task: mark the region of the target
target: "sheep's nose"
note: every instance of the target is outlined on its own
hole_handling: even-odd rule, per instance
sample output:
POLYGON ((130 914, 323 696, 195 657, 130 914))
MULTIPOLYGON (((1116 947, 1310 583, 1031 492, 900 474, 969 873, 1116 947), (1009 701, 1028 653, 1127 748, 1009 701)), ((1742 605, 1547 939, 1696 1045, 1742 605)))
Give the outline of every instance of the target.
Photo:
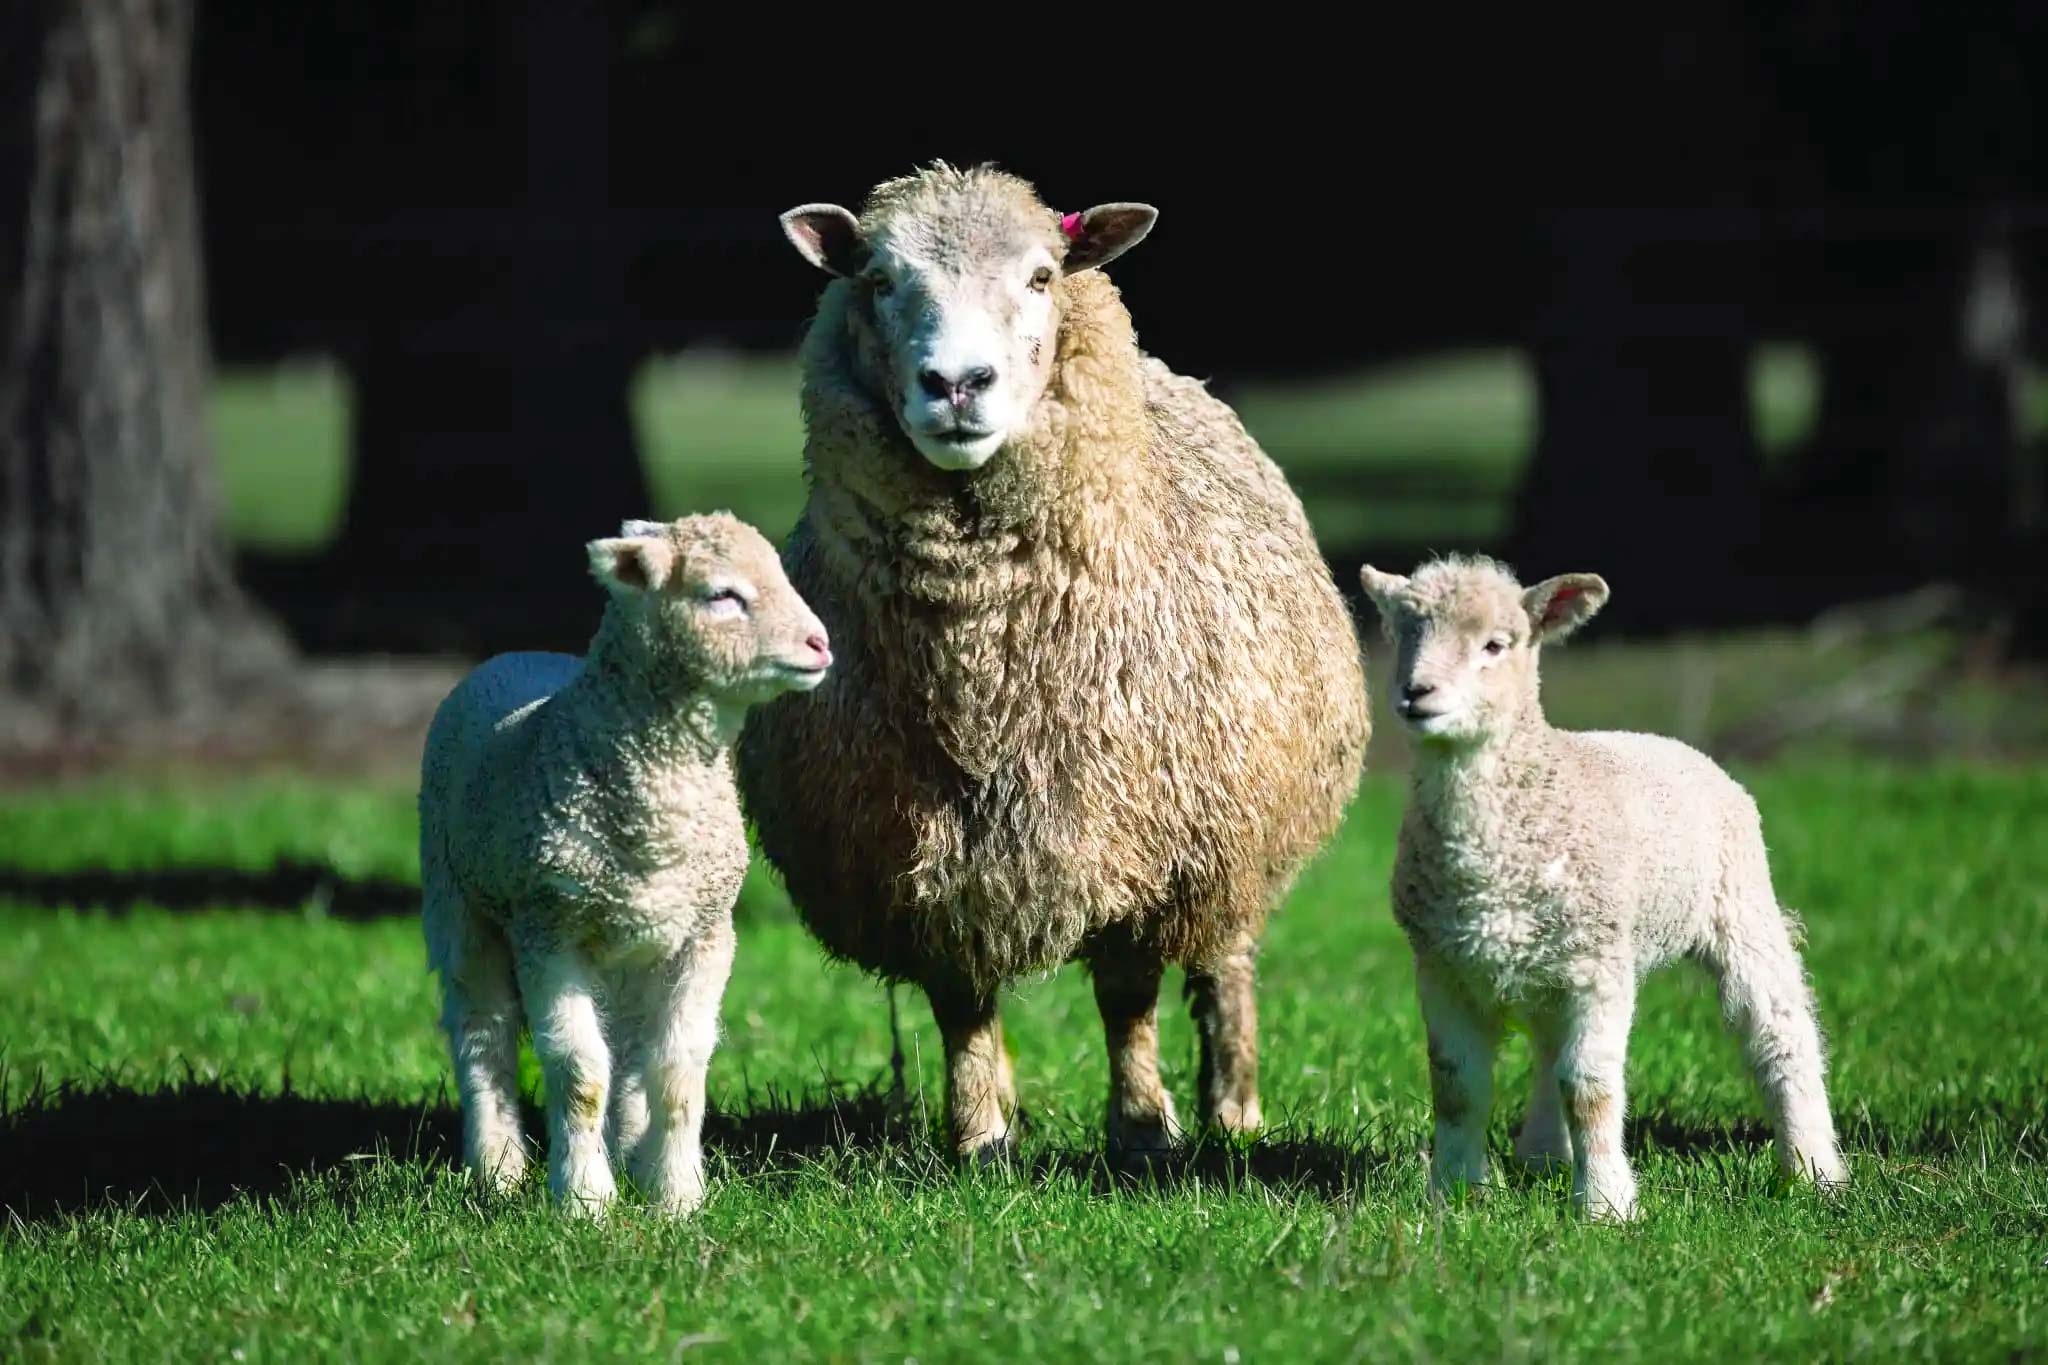
POLYGON ((1435 685, 1430 683, 1411 682, 1402 686, 1401 694, 1404 701, 1413 702, 1429 695, 1435 690, 1435 685))
POLYGON ((805 643, 821 661, 825 665, 829 665, 832 658, 827 635, 822 629, 809 635, 805 643))
POLYGON ((986 391, 995 381, 996 371, 987 365, 969 367, 954 376, 936 368, 925 368, 919 372, 919 384, 929 397, 943 399, 956 406, 963 404, 968 398, 986 391))

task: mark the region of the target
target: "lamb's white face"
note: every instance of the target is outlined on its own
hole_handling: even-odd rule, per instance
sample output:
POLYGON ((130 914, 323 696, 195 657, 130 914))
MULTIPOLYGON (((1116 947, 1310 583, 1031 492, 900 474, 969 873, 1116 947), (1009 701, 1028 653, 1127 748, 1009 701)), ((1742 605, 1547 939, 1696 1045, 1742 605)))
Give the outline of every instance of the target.
POLYGON ((1390 701, 1397 715, 1424 743, 1451 746, 1479 745, 1506 732, 1536 699, 1540 644, 1560 639, 1596 612, 1608 596, 1605 583, 1593 574, 1563 575, 1525 590, 1503 569, 1484 563, 1440 562, 1427 565, 1412 578, 1381 573, 1367 565, 1360 579, 1378 607, 1386 633, 1397 651, 1390 701))
POLYGON ((685 517, 673 523, 628 521, 619 537, 589 543, 592 571, 696 685, 743 707, 789 691, 809 691, 824 681, 832 659, 826 629, 788 580, 772 546, 753 528, 725 514, 685 517))
POLYGON ((916 449, 933 465, 948 470, 974 470, 988 461, 1027 421, 1048 380, 1058 319, 1051 290, 1060 265, 1037 234, 1011 243, 1008 250, 992 257, 942 259, 888 242, 878 243, 858 281, 869 297, 874 325, 889 360, 890 390, 898 421, 916 449))

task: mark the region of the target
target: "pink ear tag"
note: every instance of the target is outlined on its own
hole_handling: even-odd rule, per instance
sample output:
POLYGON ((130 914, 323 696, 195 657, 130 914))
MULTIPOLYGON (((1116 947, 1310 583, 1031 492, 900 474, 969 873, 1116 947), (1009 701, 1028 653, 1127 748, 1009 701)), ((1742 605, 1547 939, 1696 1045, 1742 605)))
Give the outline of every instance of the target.
POLYGON ((1063 234, 1071 240, 1079 240, 1082 235, 1081 214, 1077 212, 1064 215, 1060 221, 1060 228, 1063 234))

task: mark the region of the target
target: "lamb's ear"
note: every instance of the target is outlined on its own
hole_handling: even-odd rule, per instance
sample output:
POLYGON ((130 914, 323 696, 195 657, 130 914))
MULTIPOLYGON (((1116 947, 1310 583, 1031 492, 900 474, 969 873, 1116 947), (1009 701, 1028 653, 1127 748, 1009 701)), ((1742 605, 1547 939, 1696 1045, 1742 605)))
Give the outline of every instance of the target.
POLYGON ((592 575, 608 589, 617 592, 650 592, 659 590, 673 567, 673 549, 666 539, 644 536, 592 540, 587 546, 592 575))
POLYGON ((1552 577, 1524 591, 1523 603, 1530 620, 1534 639, 1539 643, 1553 642, 1568 636, 1600 609, 1609 597, 1609 586, 1596 574, 1576 573, 1552 577))
POLYGON ((669 529, 667 524, 654 521, 635 519, 628 519, 622 523, 620 533, 622 537, 632 538, 655 537, 665 537, 669 529))
POLYGON ((1361 565, 1360 574, 1361 585, 1374 602, 1383 608, 1408 587, 1410 580, 1404 576, 1381 572, 1369 564, 1361 565))
POLYGON ((1071 243, 1061 268, 1069 276, 1103 266, 1138 244, 1150 232, 1158 217, 1157 209, 1145 204, 1120 202, 1097 205, 1077 214, 1063 215, 1060 227, 1071 243))
POLYGON ((861 269, 866 252, 855 215, 842 206, 816 202, 794 208, 779 216, 785 234, 806 261, 833 276, 852 276, 861 269))

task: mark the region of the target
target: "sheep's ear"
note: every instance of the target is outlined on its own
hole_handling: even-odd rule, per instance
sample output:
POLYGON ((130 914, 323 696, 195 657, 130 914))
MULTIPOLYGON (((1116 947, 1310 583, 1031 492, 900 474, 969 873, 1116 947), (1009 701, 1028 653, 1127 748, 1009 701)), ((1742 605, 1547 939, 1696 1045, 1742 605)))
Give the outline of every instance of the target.
POLYGON ((1368 564, 1361 565, 1360 574, 1361 585, 1369 596, 1379 605, 1384 606, 1408 587, 1409 579, 1401 575, 1385 573, 1368 564))
POLYGON ((1062 265, 1063 273, 1070 275, 1104 266, 1141 242, 1154 226, 1158 216, 1156 208, 1140 203, 1106 203, 1061 218, 1061 229, 1071 243, 1062 265))
POLYGON ((594 540, 587 545, 591 571, 601 584, 616 592, 651 592, 659 590, 668 577, 673 564, 673 550, 667 540, 648 535, 594 540))
POLYGON ((667 524, 655 521, 636 519, 628 519, 621 524, 620 536, 629 538, 665 537, 669 529, 667 524))
POLYGON ((1594 574, 1578 573, 1556 576, 1527 589, 1523 595, 1523 603, 1530 620, 1535 640, 1540 643, 1556 641, 1568 636, 1600 609, 1609 597, 1609 588, 1603 579, 1594 574))
POLYGON ((850 276, 859 272, 866 254, 856 218, 848 209, 832 204, 816 203, 795 207, 780 216, 783 231, 800 255, 814 266, 834 276, 850 276))

